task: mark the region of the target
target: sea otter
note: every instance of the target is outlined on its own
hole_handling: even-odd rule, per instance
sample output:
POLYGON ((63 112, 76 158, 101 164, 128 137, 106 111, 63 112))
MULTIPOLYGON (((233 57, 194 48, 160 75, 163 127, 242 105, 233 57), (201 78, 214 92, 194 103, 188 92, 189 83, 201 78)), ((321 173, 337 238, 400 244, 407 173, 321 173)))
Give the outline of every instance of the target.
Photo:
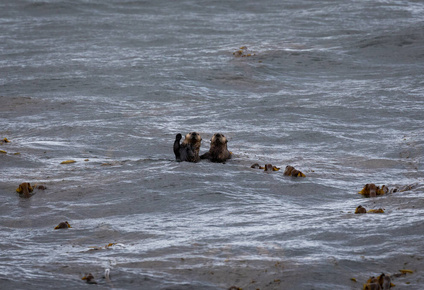
POLYGON ((227 148, 227 143, 228 141, 224 135, 220 133, 215 133, 211 139, 210 151, 200 156, 201 159, 208 159, 212 162, 225 162, 226 160, 231 158, 231 153, 227 148))
POLYGON ((202 140, 200 136, 197 132, 193 132, 186 134, 184 141, 180 145, 180 140, 182 139, 182 135, 177 133, 173 148, 175 156, 177 161, 181 161, 196 162, 200 161, 199 153, 200 149, 201 141, 202 140))

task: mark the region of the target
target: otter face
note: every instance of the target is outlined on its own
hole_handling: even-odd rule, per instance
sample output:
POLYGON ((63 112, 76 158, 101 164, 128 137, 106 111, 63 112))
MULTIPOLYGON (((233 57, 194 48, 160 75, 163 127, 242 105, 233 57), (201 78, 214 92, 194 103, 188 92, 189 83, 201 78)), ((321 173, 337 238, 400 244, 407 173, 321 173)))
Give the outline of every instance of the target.
POLYGON ((182 144, 185 145, 190 145, 194 147, 194 149, 198 151, 200 148, 202 139, 199 133, 195 132, 192 132, 185 135, 185 139, 182 144))
POLYGON ((184 142, 190 143, 193 144, 200 142, 201 142, 202 139, 200 135, 196 132, 193 132, 186 134, 184 142))
POLYGON ((220 133, 215 133, 211 139, 211 143, 218 145, 219 144, 226 144, 228 141, 224 135, 220 133))
POLYGON ((173 150, 177 161, 197 162, 200 160, 199 153, 200 148, 202 139, 197 132, 192 132, 185 135, 185 139, 180 145, 180 141, 183 135, 177 133, 174 143, 173 150))

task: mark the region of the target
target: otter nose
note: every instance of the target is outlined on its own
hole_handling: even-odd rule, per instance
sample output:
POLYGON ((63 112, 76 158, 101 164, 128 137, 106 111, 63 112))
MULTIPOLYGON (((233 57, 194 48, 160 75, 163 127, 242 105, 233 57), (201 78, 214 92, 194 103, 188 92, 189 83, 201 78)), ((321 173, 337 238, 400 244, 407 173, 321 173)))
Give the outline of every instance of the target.
POLYGON ((221 137, 221 135, 222 134, 218 133, 217 132, 216 137, 220 138, 218 137, 221 137))

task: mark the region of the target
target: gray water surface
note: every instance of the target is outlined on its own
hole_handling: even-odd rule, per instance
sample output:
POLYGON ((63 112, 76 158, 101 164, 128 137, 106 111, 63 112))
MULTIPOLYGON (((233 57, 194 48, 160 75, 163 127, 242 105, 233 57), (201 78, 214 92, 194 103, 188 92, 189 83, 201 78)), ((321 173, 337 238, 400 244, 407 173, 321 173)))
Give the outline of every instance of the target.
POLYGON ((96 288, 80 279, 91 272, 101 288, 134 289, 228 289, 231 285, 247 289, 361 289, 368 278, 382 273, 391 274, 397 289, 419 289, 423 283, 424 189, 423 185, 424 109, 424 4, 420 1, 305 1, 52 1, 1 1, 0 6, 0 139, 7 138, 12 142, 0 144, 0 169, 0 289, 96 288), (203 139, 201 153, 208 151, 213 133, 222 132, 234 157, 224 164, 175 162, 172 147, 176 133, 199 132, 203 139), (413 189, 370 199, 357 194, 367 182, 392 187, 414 184, 413 189), (44 184, 47 190, 37 190, 30 199, 21 198, 15 191, 21 182, 44 184), (282 173, 289 163, 304 172, 307 178, 289 178, 282 173), (385 214, 354 215, 358 204, 370 209, 385 208, 385 214), (269 173, 249 167, 254 163, 275 165, 283 169, 269 173), (236 57, 232 54, 245 45, 250 57, 236 57), (62 221, 70 222, 72 229, 53 230, 62 221), (111 269, 111 282, 102 277, 106 268, 111 269), (400 269, 411 269, 415 273, 398 276, 400 269), (66 160, 76 160, 71 164, 60 164, 66 160))

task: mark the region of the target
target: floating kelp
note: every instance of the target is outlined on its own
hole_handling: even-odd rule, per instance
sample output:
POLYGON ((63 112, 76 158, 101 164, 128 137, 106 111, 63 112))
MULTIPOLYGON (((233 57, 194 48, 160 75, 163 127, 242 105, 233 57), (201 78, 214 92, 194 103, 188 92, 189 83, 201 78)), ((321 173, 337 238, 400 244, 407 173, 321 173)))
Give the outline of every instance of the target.
POLYGON ((7 152, 3 150, 0 150, 0 153, 3 154, 7 154, 7 152))
POLYGON ((266 164, 264 168, 264 171, 277 171, 281 169, 277 167, 272 165, 273 164, 266 164))
POLYGON ((253 54, 248 52, 248 48, 245 46, 243 46, 241 47, 232 54, 236 57, 248 57, 256 55, 253 52, 253 54))
POLYGON ((401 186, 399 187, 388 188, 386 185, 382 185, 381 188, 372 183, 370 184, 366 184, 361 191, 357 192, 367 197, 372 197, 384 195, 390 193, 390 194, 398 192, 402 192, 410 190, 414 188, 415 186, 414 184, 401 186))
POLYGON ((362 214, 367 213, 366 209, 360 205, 356 208, 355 213, 356 214, 362 214))
POLYGON ((64 222, 59 223, 54 229, 56 230, 59 229, 66 229, 71 228, 71 225, 66 221, 64 222))
POLYGON ((6 138, 5 138, 0 142, 3 143, 10 143, 10 141, 6 138))
POLYGON ((380 208, 378 209, 371 209, 366 212, 370 213, 384 213, 384 209, 380 208))
POLYGON ((35 194, 36 193, 31 193, 36 189, 41 190, 45 190, 47 187, 43 185, 39 185, 35 184, 34 186, 31 186, 30 183, 26 182, 23 183, 22 182, 16 190, 20 195, 20 197, 28 198, 35 194))
POLYGON ((390 193, 400 192, 409 191, 407 190, 412 190, 416 185, 412 184, 410 185, 406 185, 399 187, 394 187, 394 188, 390 190, 390 193))
POLYGON ((90 273, 87 274, 82 278, 81 279, 86 281, 88 284, 96 284, 98 283, 94 280, 94 276, 90 273))
POLYGON ((366 284, 363 285, 363 290, 379 290, 377 289, 383 290, 390 289, 390 288, 395 286, 392 282, 391 284, 391 279, 389 275, 385 275, 383 272, 380 276, 376 277, 372 277, 367 280, 366 284))
POLYGON ((356 208, 355 213, 355 214, 359 214, 372 213, 384 213, 384 209, 381 208, 377 209, 372 209, 367 211, 365 208, 360 205, 356 208))
POLYGON ((74 160, 65 160, 67 161, 63 161, 59 164, 67 164, 76 163, 76 161, 74 160))
POLYGON ((412 274, 415 272, 413 270, 403 269, 402 270, 398 270, 403 274, 412 274))
POLYGON ((96 247, 97 246, 91 247, 90 246, 90 251, 96 250, 100 250, 107 249, 117 244, 118 243, 110 243, 104 246, 96 247))
POLYGON ((277 171, 281 169, 277 167, 272 165, 273 164, 265 164, 265 166, 261 166, 257 163, 256 163, 252 165, 251 164, 251 168, 262 169, 265 171, 277 171))
POLYGON ((389 192, 388 186, 382 185, 380 189, 380 187, 375 185, 376 184, 370 183, 372 184, 366 184, 360 192, 357 192, 367 197, 373 197, 383 195, 389 192))
POLYGON ((288 176, 297 177, 306 177, 306 175, 302 172, 296 169, 292 166, 289 165, 285 167, 284 175, 288 176))

